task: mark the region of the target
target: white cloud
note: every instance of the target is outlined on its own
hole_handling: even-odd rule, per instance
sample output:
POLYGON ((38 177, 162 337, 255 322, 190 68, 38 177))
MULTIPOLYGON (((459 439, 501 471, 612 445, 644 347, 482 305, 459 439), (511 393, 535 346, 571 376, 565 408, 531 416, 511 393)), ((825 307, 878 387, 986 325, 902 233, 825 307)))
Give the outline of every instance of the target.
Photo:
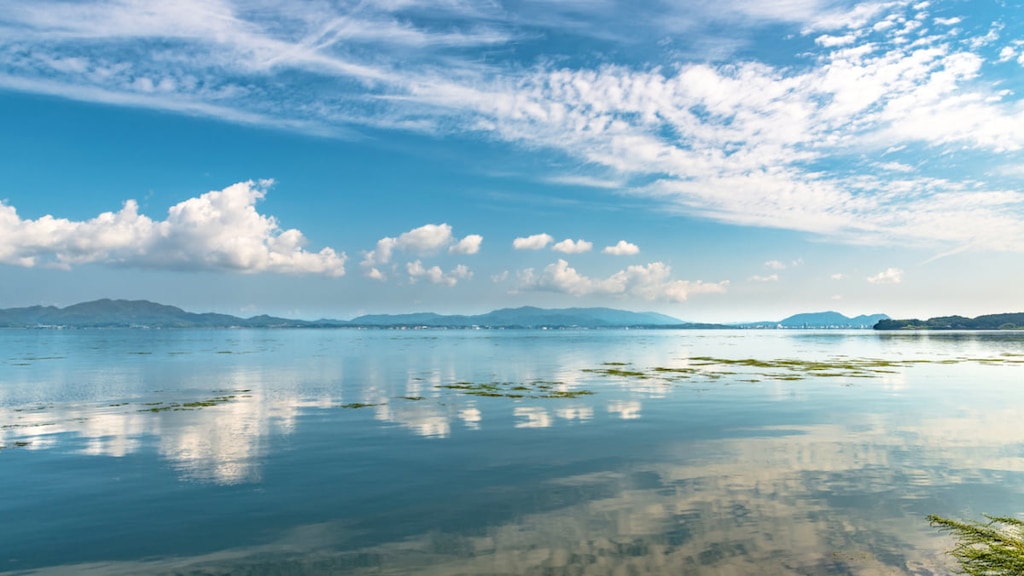
POLYGON ((867 282, 875 284, 893 284, 900 283, 902 280, 903 271, 900 269, 891 267, 873 276, 868 277, 867 282))
POLYGON ((635 244, 630 243, 624 240, 620 240, 615 246, 608 246, 603 249, 601 253, 619 256, 629 256, 638 254, 640 251, 639 247, 635 244))
POLYGON ((830 275, 830 279, 833 280, 837 280, 835 281, 841 280, 845 277, 844 274, 840 273, 835 273, 830 275))
POLYGON ((750 278, 751 281, 758 282, 775 282, 779 280, 778 274, 773 274, 765 276, 755 275, 750 278))
MULTIPOLYGON (((474 46, 510 46, 545 34, 516 34, 519 21, 551 31, 565 25, 609 43, 621 35, 622 19, 608 18, 612 5, 573 4, 572 18, 533 14, 499 3, 444 2, 441 18, 411 18, 417 3, 318 3, 265 2, 259 11, 195 0, 167 3, 122 2, 82 3, 13 0, 0 15, 0 88, 141 107, 331 134, 359 128, 481 135, 536 150, 552 150, 575 159, 601 177, 577 173, 549 179, 592 186, 621 186, 626 193, 652 197, 672 211, 731 224, 799 230, 838 242, 1024 251, 1024 205, 1017 185, 1002 186, 951 174, 936 163, 914 169, 919 178, 900 178, 923 148, 928 158, 972 154, 985 161, 1024 151, 1024 108, 1021 95, 1006 92, 1005 67, 983 66, 1003 26, 997 23, 983 35, 951 29, 959 17, 927 18, 925 5, 901 0, 840 3, 823 0, 726 0, 708 8, 667 9, 666 18, 636 18, 643 22, 678 19, 683 12, 698 14, 704 25, 719 18, 756 28, 770 22, 795 25, 819 40, 796 66, 746 60, 721 63, 713 58, 667 60, 646 66, 613 63, 574 69, 556 54, 533 66, 500 58, 481 64, 474 46), (862 159, 890 153, 893 162, 878 166, 862 159), (976 207, 977 193, 1003 200, 976 207), (930 32, 922 22, 934 22, 942 28, 930 32)), ((1016 48, 1005 47, 999 59, 1024 58, 1016 48)), ((648 33, 670 25, 660 22, 628 31, 648 33)), ((377 249, 368 269, 392 247, 377 249)))
POLYGON ((783 270, 787 268, 787 264, 779 260, 769 260, 764 263, 764 266, 770 269, 775 270, 783 270))
POLYGON ((890 171, 907 173, 908 172, 914 172, 914 167, 904 163, 896 162, 882 162, 874 164, 880 169, 890 171))
POLYGON ((842 36, 823 35, 816 38, 815 42, 820 45, 827 48, 848 45, 853 43, 857 40, 857 36, 854 34, 849 34, 842 36))
POLYGON ((524 237, 519 237, 514 239, 513 244, 514 249, 519 250, 540 250, 544 248, 549 244, 554 241, 553 237, 546 233, 542 233, 524 237))
POLYGON ((449 248, 449 253, 454 254, 472 255, 478 253, 483 239, 482 235, 471 234, 460 240, 449 248))
POLYGON ((459 280, 468 279, 472 278, 472 272, 464 265, 458 265, 446 274, 440 267, 436 265, 429 268, 425 268, 420 260, 416 260, 405 265, 408 273, 410 282, 415 283, 421 279, 425 279, 435 284, 445 285, 451 287, 456 285, 459 280))
POLYGON ((400 234, 397 238, 385 237, 378 241, 375 249, 364 252, 364 258, 360 265, 364 270, 366 275, 376 280, 385 280, 386 277, 379 267, 390 263, 396 250, 421 256, 436 254, 447 246, 450 254, 468 255, 478 253, 483 236, 472 234, 458 240, 452 235, 452 227, 445 223, 441 224, 428 224, 400 234))
POLYGON ((582 175, 556 175, 544 178, 545 182, 562 185, 571 186, 575 186, 615 190, 626 187, 622 181, 582 175))
POLYGON ((271 181, 249 182, 236 183, 220 191, 212 191, 172 206, 165 221, 156 221, 138 213, 138 204, 129 199, 118 213, 106 212, 90 220, 77 222, 48 215, 35 220, 21 220, 13 206, 0 203, 0 262, 22 266, 46 265, 67 268, 77 264, 100 263, 152 268, 226 270, 247 273, 269 273, 343 275, 346 256, 326 247, 316 253, 304 250, 306 239, 298 229, 282 230, 274 217, 258 214, 255 204, 265 196, 271 181))
POLYGON ((590 242, 580 239, 574 241, 570 239, 566 239, 553 245, 552 250, 568 254, 577 254, 586 252, 591 250, 593 246, 592 242, 590 242))
POLYGON ((576 296, 597 295, 629 295, 651 301, 684 301, 692 294, 725 292, 729 282, 725 281, 712 284, 670 279, 671 268, 663 263, 655 262, 644 265, 631 266, 603 279, 594 279, 581 274, 564 260, 560 259, 555 263, 546 266, 539 274, 531 268, 519 272, 519 287, 523 289, 546 290, 565 293, 576 296))

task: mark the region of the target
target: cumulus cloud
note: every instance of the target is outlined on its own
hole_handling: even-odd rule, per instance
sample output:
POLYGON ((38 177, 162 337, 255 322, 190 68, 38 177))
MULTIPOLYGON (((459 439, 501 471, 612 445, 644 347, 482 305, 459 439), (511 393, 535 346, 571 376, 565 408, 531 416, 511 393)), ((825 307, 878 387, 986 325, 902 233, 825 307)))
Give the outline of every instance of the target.
POLYGON ((841 280, 844 278, 844 274, 840 273, 835 273, 830 275, 830 279, 833 280, 841 280))
POLYGON ((561 259, 538 272, 531 268, 523 270, 519 273, 519 285, 521 289, 545 290, 570 294, 575 296, 598 295, 625 295, 638 297, 651 301, 668 301, 683 302, 692 294, 725 292, 729 281, 714 283, 695 282, 671 279, 671 267, 661 262, 631 266, 603 279, 589 277, 581 274, 564 260, 561 259))
POLYGON ((472 273, 466 266, 461 264, 457 266, 446 274, 440 267, 436 265, 429 268, 425 268, 420 260, 416 260, 407 264, 406 267, 409 277, 410 282, 415 284, 419 279, 425 279, 432 283, 451 287, 456 285, 459 280, 472 278, 472 273))
POLYGON ((472 255, 478 253, 483 239, 482 235, 471 234, 458 241, 449 248, 449 253, 453 254, 472 255))
POLYGON ((620 256, 629 256, 638 254, 640 250, 638 246, 635 244, 630 243, 624 240, 621 240, 613 246, 608 246, 603 249, 601 253, 620 256))
POLYGON ((902 280, 903 271, 900 269, 891 267, 875 275, 868 277, 867 282, 875 284, 893 284, 900 283, 902 280))
POLYGON ((87 221, 73 221, 48 215, 35 220, 21 220, 13 206, 0 203, 0 262, 28 267, 46 265, 67 268, 77 264, 100 263, 153 268, 222 270, 252 273, 318 274, 337 277, 344 275, 346 255, 327 247, 315 252, 304 250, 307 240, 299 230, 281 228, 274 217, 260 214, 256 209, 256 203, 264 197, 272 181, 246 181, 190 199, 170 207, 166 220, 156 221, 139 213, 137 201, 128 200, 119 212, 105 212, 87 221))
POLYGON ((379 267, 390 263, 395 252, 399 251, 421 256, 436 254, 447 246, 450 254, 477 254, 484 237, 475 234, 469 235, 459 240, 453 237, 451 225, 443 224, 428 224, 403 233, 396 237, 385 237, 378 241, 376 247, 372 250, 364 252, 364 258, 360 265, 368 277, 379 280, 385 280, 386 276, 379 267))
POLYGON ((688 21, 704 32, 721 18, 744 24, 730 41, 744 46, 770 25, 782 25, 816 40, 803 54, 774 54, 770 61, 678 57, 643 65, 616 60, 624 19, 616 17, 614 3, 573 4, 574 34, 590 30, 605 63, 583 68, 545 44, 544 24, 527 8, 498 3, 444 2, 440 19, 418 18, 418 2, 322 3, 265 2, 258 11, 233 3, 70 2, 36 0, 16 2, 0 14, 0 88, 220 118, 330 134, 361 128, 481 135, 532 150, 548 150, 574 158, 597 176, 576 173, 564 177, 595 185, 609 179, 630 195, 654 197, 671 211, 731 224, 796 230, 846 243, 1024 251, 1024 199, 1019 183, 986 182, 986 167, 1024 149, 1024 99, 1011 90, 1018 68, 985 64, 1024 60, 1021 45, 995 46, 1001 24, 981 32, 971 25, 973 13, 952 14, 963 6, 944 6, 942 18, 931 17, 923 3, 884 0, 860 2, 726 0, 673 9, 672 3, 647 3, 653 15, 638 20, 631 34, 663 35, 670 22, 688 21), (543 55, 534 66, 510 57, 479 66, 479 47, 509 48, 514 40, 543 55), (947 164, 920 162, 945 155, 960 161, 947 164), (869 158, 891 155, 881 171, 869 158), (970 172, 947 167, 983 166, 970 172), (467 24, 455 32, 452 20, 467 24))
POLYGON ((779 280, 778 274, 772 274, 765 276, 755 275, 751 277, 751 281, 758 282, 774 282, 779 280))
POLYGON ((518 237, 513 240, 513 247, 517 250, 541 250, 554 241, 553 237, 546 233, 542 233, 524 237, 518 237))
POLYGON ((553 245, 552 250, 563 253, 570 254, 577 254, 586 252, 591 250, 593 246, 592 242, 590 242, 580 239, 574 241, 570 239, 566 239, 553 245))
POLYGON ((777 270, 783 270, 787 268, 787 265, 783 262, 779 260, 769 260, 764 263, 764 266, 770 269, 777 270))

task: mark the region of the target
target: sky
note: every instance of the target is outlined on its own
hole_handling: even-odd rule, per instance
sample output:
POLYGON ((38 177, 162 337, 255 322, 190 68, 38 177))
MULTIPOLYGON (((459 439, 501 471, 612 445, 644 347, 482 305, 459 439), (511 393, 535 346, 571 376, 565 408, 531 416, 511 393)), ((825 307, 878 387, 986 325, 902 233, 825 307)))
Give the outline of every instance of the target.
POLYGON ((1024 311, 1024 7, 1013 1, 694 0, 689 2, 588 0, 141 1, 7 0, 0 19, 0 307, 70 304, 100 298, 148 299, 197 311, 344 319, 367 313, 482 313, 496 308, 598 306, 662 312, 690 322, 773 321, 795 313, 829 310, 908 317, 1024 311))

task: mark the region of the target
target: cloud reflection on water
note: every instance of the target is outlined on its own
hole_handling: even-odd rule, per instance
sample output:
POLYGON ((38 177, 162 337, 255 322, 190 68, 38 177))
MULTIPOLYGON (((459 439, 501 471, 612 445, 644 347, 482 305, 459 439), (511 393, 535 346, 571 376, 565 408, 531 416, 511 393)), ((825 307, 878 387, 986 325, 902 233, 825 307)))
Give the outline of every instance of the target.
POLYGON ((391 357, 346 364, 342 385, 340 363, 310 367, 261 365, 200 366, 178 389, 153 390, 148 373, 120 373, 118 381, 144 383, 112 400, 107 390, 92 398, 28 404, 0 400, 0 443, 29 442, 22 450, 65 449, 85 456, 124 457, 152 452, 168 462, 181 480, 228 485, 259 483, 288 443, 313 440, 338 445, 355 432, 402 463, 404 453, 455 453, 462 466, 458 489, 446 498, 412 497, 409 505, 391 507, 385 497, 364 513, 344 518, 345 508, 328 509, 337 521, 297 520, 268 530, 281 536, 269 544, 149 560, 54 567, 50 573, 252 573, 590 574, 641 573, 819 575, 945 574, 951 571, 939 552, 947 546, 922 520, 930 512, 964 516, 1015 511, 981 507, 991 502, 1012 506, 1024 492, 1024 406, 1019 389, 1020 366, 930 365, 897 368, 876 378, 746 382, 741 375, 696 385, 624 378, 602 379, 581 372, 612 358, 643 367, 687 365, 671 339, 661 348, 601 349, 583 354, 568 346, 520 369, 513 360, 494 364, 491 348, 465 353, 467 372, 459 372, 458 351, 410 347, 391 357), (478 381, 558 380, 560 390, 595 389, 596 395, 567 399, 521 399, 468 396, 436 387, 465 379, 468 372, 478 381), (222 394, 222 390, 249 390, 227 402, 190 411, 140 412, 148 401, 185 401, 222 394), (482 436, 504 444, 481 447, 498 454, 479 467, 499 471, 476 479, 465 449, 482 436), (564 454, 583 470, 570 471, 558 461, 533 462, 537 449, 562 442, 571 446, 564 454), (607 439, 629 433, 642 439, 639 450, 624 453, 607 439), (379 406, 342 410, 343 403, 356 401, 379 406), (521 453, 514 450, 522 437, 531 440, 521 453), (763 413, 780 414, 775 422, 762 421, 763 413), (508 495, 502 506, 492 506, 496 495, 508 495), (538 468, 516 473, 531 461, 538 468), (698 420, 705 411, 715 419, 698 420))
MULTIPOLYGON (((655 458, 616 469, 551 478, 519 489, 531 493, 572 494, 567 503, 556 497, 503 521, 460 532, 436 530, 366 546, 352 546, 353 535, 366 528, 339 523, 313 524, 292 529, 276 542, 263 546, 226 550, 204 555, 137 562, 116 562, 55 568, 55 573, 93 569, 102 574, 167 573, 327 574, 524 574, 589 575, 593 574, 802 575, 848 574, 861 576, 950 574, 953 565, 940 553, 949 543, 930 529, 916 507, 935 487, 970 482, 1009 462, 999 455, 1005 446, 1024 442, 1024 431, 1001 437, 1024 410, 1009 409, 992 417, 997 428, 952 447, 929 444, 950 436, 947 427, 959 419, 939 418, 904 427, 882 418, 868 423, 854 435, 847 424, 822 424, 753 431, 751 437, 703 441, 672 441, 661 445, 655 458), (913 464, 906 460, 906 450, 924 439, 929 447, 913 464)), ((452 503, 423 504, 414 514, 433 515, 452 503)), ((520 411, 528 421, 541 421, 540 411, 520 411)), ((962 431, 976 415, 969 415, 952 429, 962 431)), ((1017 457, 1010 469, 1024 472, 1024 459, 1017 457)))

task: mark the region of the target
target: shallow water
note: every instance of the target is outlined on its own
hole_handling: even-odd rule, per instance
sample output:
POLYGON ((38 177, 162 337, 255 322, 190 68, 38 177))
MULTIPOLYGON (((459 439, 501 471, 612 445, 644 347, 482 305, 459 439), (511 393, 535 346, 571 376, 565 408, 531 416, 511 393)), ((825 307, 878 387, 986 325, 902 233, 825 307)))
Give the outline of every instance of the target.
POLYGON ((0 336, 0 573, 197 574, 950 574, 955 568, 942 553, 951 542, 926 524, 927 513, 967 518, 1024 513, 1024 333, 922 334, 854 332, 750 331, 5 330, 0 336))

